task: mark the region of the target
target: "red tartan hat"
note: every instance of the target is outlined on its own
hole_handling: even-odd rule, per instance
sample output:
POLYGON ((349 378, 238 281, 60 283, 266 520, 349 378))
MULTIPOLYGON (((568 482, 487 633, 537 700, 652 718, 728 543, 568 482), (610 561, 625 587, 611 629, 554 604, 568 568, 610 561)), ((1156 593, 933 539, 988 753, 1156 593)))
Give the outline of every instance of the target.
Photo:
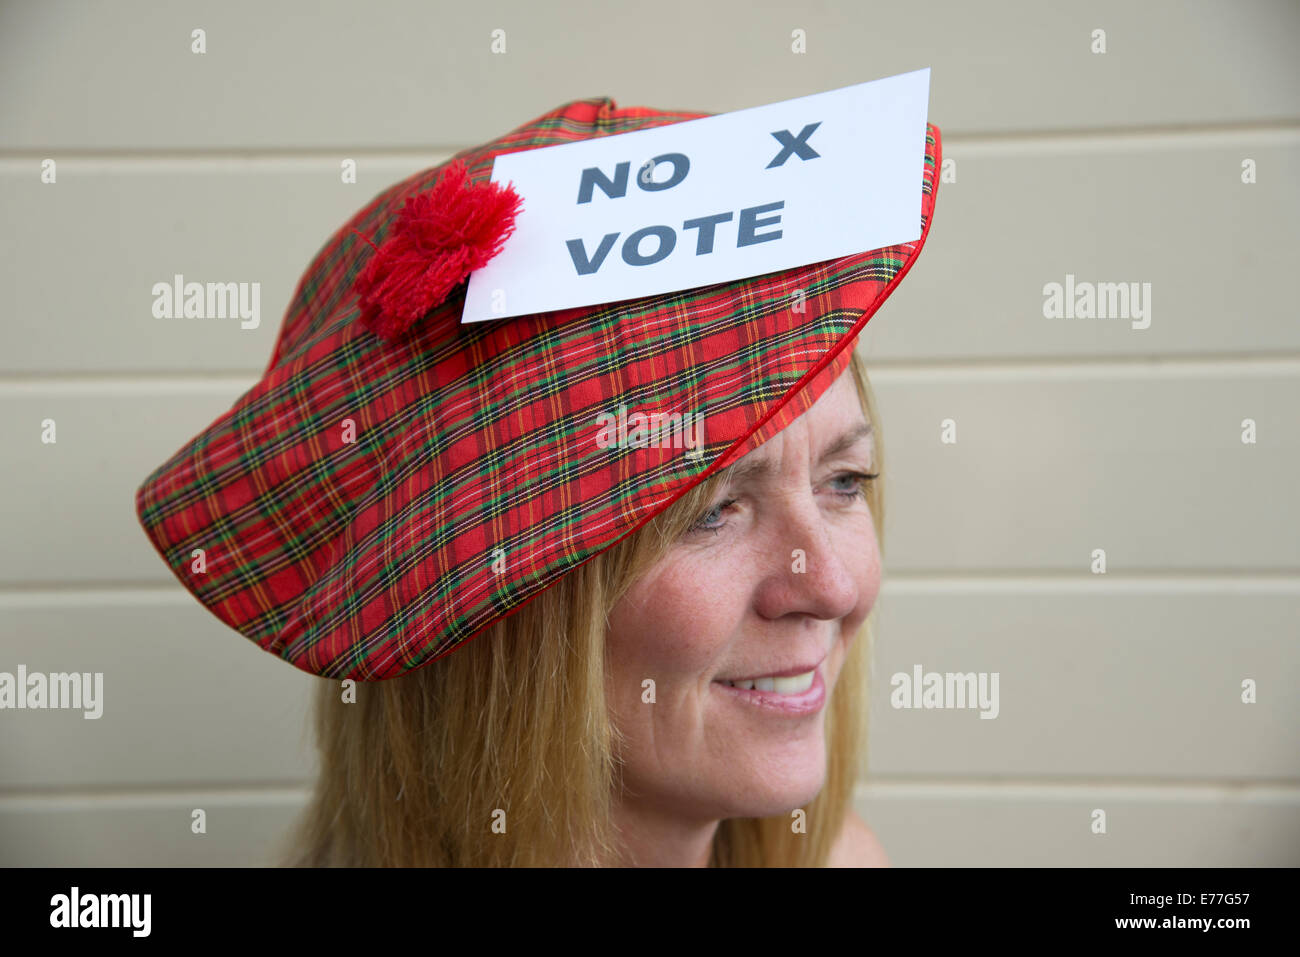
MULTIPOLYGON (((381 192, 337 231, 311 261, 293 296, 264 376, 226 412, 151 473, 135 495, 138 518, 159 554, 184 586, 229 627, 304 671, 333 679, 382 680, 425 666, 511 612, 587 559, 628 536, 713 472, 733 462, 808 408, 844 368, 860 330, 910 269, 929 234, 941 155, 940 130, 928 124, 921 190, 922 230, 919 240, 767 275, 634 300, 461 325, 464 286, 456 278, 500 245, 503 229, 479 230, 480 256, 439 272, 384 282, 392 263, 411 260, 420 243, 417 205, 460 172, 456 190, 487 190, 495 155, 697 119, 710 114, 619 107, 600 96, 566 104, 480 147, 466 150, 381 192), (397 332, 376 313, 404 304, 408 315, 397 332)), ((485 192, 469 206, 508 218, 513 203, 507 193, 485 192)))

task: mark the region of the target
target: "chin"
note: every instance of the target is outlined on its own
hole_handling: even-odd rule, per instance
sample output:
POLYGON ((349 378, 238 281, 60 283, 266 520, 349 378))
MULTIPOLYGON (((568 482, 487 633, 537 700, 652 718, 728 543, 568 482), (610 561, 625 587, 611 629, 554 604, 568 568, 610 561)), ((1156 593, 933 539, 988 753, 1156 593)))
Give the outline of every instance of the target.
POLYGON ((738 774, 735 779, 747 783, 735 796, 735 803, 740 809, 732 816, 755 817, 767 817, 787 814, 797 808, 807 808, 825 786, 827 766, 824 743, 818 735, 818 747, 805 749, 796 755, 773 755, 772 760, 752 763, 746 774, 738 774))

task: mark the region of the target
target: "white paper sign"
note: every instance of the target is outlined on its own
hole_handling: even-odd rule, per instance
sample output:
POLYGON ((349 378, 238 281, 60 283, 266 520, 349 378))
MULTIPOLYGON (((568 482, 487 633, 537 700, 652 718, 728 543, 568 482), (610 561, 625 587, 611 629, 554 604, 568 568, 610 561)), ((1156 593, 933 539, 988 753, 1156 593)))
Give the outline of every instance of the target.
POLYGON ((919 238, 930 69, 926 69, 776 103, 649 129, 496 156, 491 180, 511 183, 524 200, 514 230, 498 256, 470 276, 461 322, 474 322, 632 299, 735 280, 857 254, 919 238))

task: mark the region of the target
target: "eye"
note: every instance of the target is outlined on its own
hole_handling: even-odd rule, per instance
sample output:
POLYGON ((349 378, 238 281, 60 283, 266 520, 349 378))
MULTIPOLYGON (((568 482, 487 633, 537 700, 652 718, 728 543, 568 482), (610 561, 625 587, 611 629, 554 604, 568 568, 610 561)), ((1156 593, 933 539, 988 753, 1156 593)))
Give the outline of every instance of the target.
POLYGON ((836 476, 831 480, 835 494, 851 499, 863 496, 868 484, 879 477, 879 473, 847 472, 836 476))
POLYGON ((733 499, 727 499, 713 506, 699 517, 690 527, 689 531, 709 531, 717 534, 720 529, 726 525, 721 521, 724 511, 737 501, 733 499))

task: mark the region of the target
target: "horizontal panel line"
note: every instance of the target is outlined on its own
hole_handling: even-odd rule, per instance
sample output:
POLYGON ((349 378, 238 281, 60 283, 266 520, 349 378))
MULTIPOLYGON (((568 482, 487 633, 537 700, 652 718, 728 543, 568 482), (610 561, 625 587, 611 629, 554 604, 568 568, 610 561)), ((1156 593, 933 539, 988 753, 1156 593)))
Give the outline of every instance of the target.
POLYGON ((256 372, 224 372, 172 373, 142 373, 138 372, 78 374, 74 373, 9 375, 0 375, 0 399, 30 396, 117 395, 229 395, 236 397, 249 389, 259 381, 260 373, 256 372))
POLYGON ((1146 594, 1159 595, 1209 592, 1222 593, 1300 595, 1300 569, 1271 571, 1195 570, 1186 571, 1168 570, 1130 571, 1100 575, 1045 571, 1040 572, 1010 571, 1004 573, 918 572, 890 572, 886 562, 882 583, 882 594, 1013 594, 1058 592, 1064 594, 1146 594))
POLYGON ((197 605, 196 599, 177 583, 173 587, 127 583, 71 583, 65 584, 43 582, 27 584, 0 585, 0 609, 123 606, 129 607, 180 606, 192 603, 197 605))
POLYGON ((1300 806, 1300 781, 1222 780, 1191 779, 1185 780, 1150 780, 1117 778, 1079 779, 1022 778, 990 779, 941 777, 929 778, 871 776, 865 781, 859 781, 855 789, 858 796, 865 797, 976 799, 1005 798, 1072 800, 1114 800, 1211 802, 1220 803, 1274 803, 1300 806))
MULTIPOLYGON (((1241 781, 1144 781, 1113 779, 1061 781, 1027 778, 992 780, 953 778, 877 778, 856 784, 856 795, 861 798, 1084 800, 1130 800, 1175 803, 1275 804, 1300 805, 1300 783, 1241 781)), ((237 784, 229 785, 99 789, 95 790, 30 789, 0 793, 0 812, 42 811, 82 809, 91 805, 115 808, 175 807, 214 801, 298 805, 310 799, 311 785, 290 786, 237 784)))
MULTIPOLYGON (((1248 354, 1039 357, 1009 357, 942 359, 876 358, 862 354, 873 377, 904 379, 910 377, 957 378, 965 376, 1019 379, 1172 377, 1226 377, 1250 374, 1300 375, 1300 351, 1248 354)), ((178 371, 131 371, 101 372, 0 372, 0 397, 55 394, 216 394, 233 390, 246 391, 259 380, 262 370, 178 371)))
MULTIPOLYGON (((1281 572, 1190 572, 1152 571, 1148 573, 1082 575, 1072 572, 1009 572, 1005 574, 937 572, 891 572, 885 567, 881 595, 933 594, 1030 593, 1096 594, 1100 593, 1151 594, 1218 592, 1223 593, 1300 595, 1300 569, 1281 572)), ((94 606, 144 607, 155 606, 186 606, 196 601, 182 586, 119 582, 33 582, 29 583, 0 584, 0 609, 94 606)))
MULTIPOLYGON (((1245 138, 1268 144, 1288 145, 1300 141, 1300 120, 1282 120, 1232 123, 1151 124, 1129 127, 1087 127, 1002 131, 990 130, 945 134, 945 152, 950 155, 1000 152, 1096 150, 1120 146, 1174 149, 1201 146, 1238 147, 1245 138)), ((408 147, 351 144, 320 146, 226 149, 201 147, 185 148, 119 148, 49 147, 0 150, 0 173, 10 164, 26 166, 48 158, 122 166, 211 162, 270 165, 307 160, 337 161, 345 157, 398 163, 427 161, 433 167, 461 150, 472 148, 481 144, 448 144, 408 147)))
POLYGON ((1127 128, 1118 127, 1045 129, 1029 131, 989 131, 944 134, 944 156, 987 156, 1086 152, 1103 152, 1117 148, 1158 150, 1208 148, 1236 149, 1245 146, 1300 146, 1300 122, 1291 119, 1270 122, 1153 125, 1127 128))
POLYGON ((1248 375, 1300 376, 1300 353, 1209 356, 1204 355, 1059 357, 928 359, 893 359, 862 356, 873 379, 922 379, 991 378, 1007 380, 1122 379, 1165 377, 1174 379, 1193 378, 1221 378, 1248 375))
POLYGON ((7 811, 81 809, 91 805, 113 808, 168 807, 195 805, 215 800, 223 802, 291 804, 305 803, 311 795, 310 786, 287 787, 282 785, 257 786, 240 783, 235 785, 198 786, 107 789, 90 791, 66 790, 40 790, 0 792, 0 813, 7 811))
POLYGON ((169 150, 145 151, 125 150, 118 153, 53 148, 43 151, 0 152, 0 176, 30 177, 46 158, 58 162, 60 178, 99 173, 138 174, 177 172, 185 174, 215 173, 229 175, 251 172, 261 173, 282 170, 297 173, 316 168, 335 185, 339 185, 340 164, 343 159, 354 159, 357 164, 357 189, 366 190, 367 171, 383 166, 433 168, 451 158, 457 150, 409 150, 355 149, 292 151, 248 151, 207 150, 179 151, 169 150))

